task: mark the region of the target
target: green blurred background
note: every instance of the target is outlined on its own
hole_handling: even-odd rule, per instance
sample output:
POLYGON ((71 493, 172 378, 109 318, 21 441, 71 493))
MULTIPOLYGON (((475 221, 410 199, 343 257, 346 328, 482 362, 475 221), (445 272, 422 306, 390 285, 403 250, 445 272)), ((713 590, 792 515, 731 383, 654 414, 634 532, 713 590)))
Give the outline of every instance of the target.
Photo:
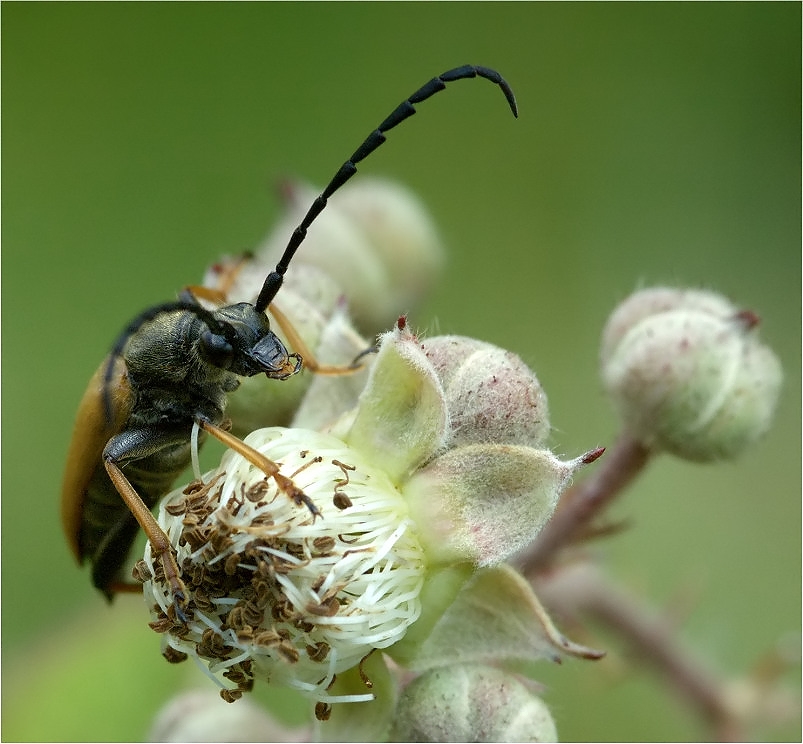
MULTIPOLYGON (((172 298, 222 253, 254 248, 276 215, 275 179, 293 173, 321 185, 390 109, 433 75, 465 62, 496 67, 511 81, 520 102, 520 120, 512 119, 499 92, 485 81, 462 81, 423 106, 360 170, 401 179, 425 198, 450 248, 449 269, 433 300, 411 320, 414 326, 475 336, 516 351, 535 368, 550 397, 555 449, 571 456, 614 439, 617 427, 596 379, 598 334, 612 306, 640 284, 671 283, 715 288, 762 315, 764 336, 784 361, 787 381, 774 430, 738 463, 704 467, 661 458, 616 506, 615 516, 631 518, 634 528, 599 548, 618 577, 659 604, 691 587, 698 597, 682 636, 726 673, 742 672, 783 638, 800 639, 800 4, 102 4, 4 3, 2 8, 3 182, 2 528, 3 740, 141 740, 159 704, 194 671, 164 664, 140 601, 130 596, 108 608, 70 557, 57 522, 60 478, 76 407, 87 381, 123 325, 145 306, 172 298)), ((606 637, 613 659, 543 670, 562 740, 695 740, 705 732, 651 673, 625 669, 615 641, 606 637)), ((799 738, 799 726, 793 724, 760 732, 767 738, 799 738)))

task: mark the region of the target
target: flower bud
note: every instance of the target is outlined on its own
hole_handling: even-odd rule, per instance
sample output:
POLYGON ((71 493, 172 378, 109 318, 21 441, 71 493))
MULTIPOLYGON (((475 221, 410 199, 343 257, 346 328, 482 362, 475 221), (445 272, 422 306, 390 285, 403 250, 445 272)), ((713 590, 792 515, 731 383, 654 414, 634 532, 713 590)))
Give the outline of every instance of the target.
POLYGON ((549 432, 547 397, 536 376, 517 355, 484 342, 460 336, 439 336, 423 340, 425 354, 436 370, 444 390, 451 428, 449 446, 490 442, 536 446, 542 444, 549 432))
POLYGON ((544 702, 530 691, 516 676, 493 667, 473 664, 459 664, 431 670, 409 684, 400 697, 390 734, 390 741, 429 742, 557 742, 557 733, 554 721, 544 702))
MULTIPOLYGON (((430 289, 443 263, 443 250, 432 221, 422 204, 405 187, 380 179, 365 177, 344 187, 316 220, 293 263, 314 265, 336 282, 347 299, 356 324, 366 334, 375 334, 389 327, 401 311, 412 311, 430 289)), ((275 263, 285 248, 288 238, 320 191, 301 182, 285 183, 286 212, 259 250, 260 260, 270 265, 275 263)))
POLYGON ((637 292, 616 309, 603 332, 601 359, 603 383, 630 435, 650 449, 667 451, 690 460, 703 461, 734 457, 769 429, 782 379, 781 366, 772 351, 757 340, 757 317, 751 313, 740 311, 723 297, 709 292, 657 288, 637 292))
POLYGON ((229 706, 212 691, 198 690, 181 694, 169 702, 159 713, 150 733, 149 742, 299 742, 308 740, 309 732, 303 728, 292 730, 281 725, 266 712, 247 700, 243 700, 239 705, 229 706))

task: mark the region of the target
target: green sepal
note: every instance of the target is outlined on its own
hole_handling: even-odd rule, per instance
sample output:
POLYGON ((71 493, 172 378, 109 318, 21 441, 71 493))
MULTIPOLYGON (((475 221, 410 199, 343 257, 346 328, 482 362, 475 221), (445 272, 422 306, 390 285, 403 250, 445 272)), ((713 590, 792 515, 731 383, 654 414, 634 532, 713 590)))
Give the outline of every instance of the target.
MULTIPOLYGON (((397 328, 382 337, 379 351, 367 383, 348 427, 341 437, 350 445, 382 465, 383 469, 398 486, 403 481, 442 446, 446 436, 448 418, 442 387, 433 368, 411 332, 397 328)), ((340 435, 340 427, 335 427, 333 432, 340 435)))

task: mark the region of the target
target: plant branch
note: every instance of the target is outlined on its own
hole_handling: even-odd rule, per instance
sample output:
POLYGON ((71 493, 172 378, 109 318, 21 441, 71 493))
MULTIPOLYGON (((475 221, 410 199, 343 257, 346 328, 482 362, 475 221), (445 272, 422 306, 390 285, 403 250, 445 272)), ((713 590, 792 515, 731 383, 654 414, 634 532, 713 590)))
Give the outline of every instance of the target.
MULTIPOLYGON (((676 637, 671 620, 615 583, 598 567, 586 562, 567 565, 546 575, 540 574, 537 580, 537 590, 544 602, 557 614, 570 618, 585 614, 603 623, 625 639, 637 655, 661 673, 661 677, 711 726, 715 738, 720 741, 739 741, 745 738, 744 723, 749 714, 760 715, 762 708, 776 708, 787 696, 768 696, 760 703, 760 690, 756 688, 751 696, 753 705, 746 704, 745 685, 750 686, 750 680, 731 682, 715 672, 676 637)), ((794 706, 782 705, 789 711, 794 706)))

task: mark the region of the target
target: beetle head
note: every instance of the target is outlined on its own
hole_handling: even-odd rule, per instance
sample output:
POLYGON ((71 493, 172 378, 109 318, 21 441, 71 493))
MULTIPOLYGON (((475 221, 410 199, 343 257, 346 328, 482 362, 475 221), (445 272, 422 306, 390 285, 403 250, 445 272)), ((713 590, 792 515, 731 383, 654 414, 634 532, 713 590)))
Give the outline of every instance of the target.
POLYGON ((215 366, 240 376, 249 377, 264 373, 268 378, 284 380, 301 370, 302 360, 298 354, 289 353, 282 342, 271 329, 266 313, 257 311, 250 303, 239 303, 218 309, 212 313, 215 323, 206 322, 207 327, 200 335, 197 347, 204 360, 215 366))

